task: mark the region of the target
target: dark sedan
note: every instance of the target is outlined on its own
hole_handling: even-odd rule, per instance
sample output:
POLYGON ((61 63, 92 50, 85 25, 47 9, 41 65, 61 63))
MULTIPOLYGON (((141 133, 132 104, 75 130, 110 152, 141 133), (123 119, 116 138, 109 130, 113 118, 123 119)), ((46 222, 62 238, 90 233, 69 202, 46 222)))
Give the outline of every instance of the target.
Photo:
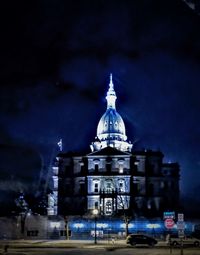
POLYGON ((149 236, 140 234, 131 234, 127 236, 126 242, 127 244, 131 244, 132 246, 141 245, 147 245, 152 247, 157 244, 157 240, 149 236))

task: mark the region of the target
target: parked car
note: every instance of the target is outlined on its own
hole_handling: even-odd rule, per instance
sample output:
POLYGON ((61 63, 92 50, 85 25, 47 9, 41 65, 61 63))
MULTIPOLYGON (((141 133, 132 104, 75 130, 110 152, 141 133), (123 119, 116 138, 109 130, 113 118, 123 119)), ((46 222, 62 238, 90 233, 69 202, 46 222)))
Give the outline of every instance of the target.
MULTIPOLYGON (((192 245, 197 247, 200 246, 200 239, 195 238, 197 237, 189 236, 185 235, 182 239, 183 243, 183 245, 192 245)), ((181 245, 181 240, 177 234, 170 234, 172 235, 167 235, 166 240, 166 241, 168 245, 177 246, 181 245)))
POLYGON ((150 246, 153 247, 156 243, 157 245, 157 240, 149 236, 141 234, 129 234, 126 240, 127 245, 128 244, 132 244, 130 245, 134 246, 138 244, 141 245, 145 245, 145 244, 150 246))

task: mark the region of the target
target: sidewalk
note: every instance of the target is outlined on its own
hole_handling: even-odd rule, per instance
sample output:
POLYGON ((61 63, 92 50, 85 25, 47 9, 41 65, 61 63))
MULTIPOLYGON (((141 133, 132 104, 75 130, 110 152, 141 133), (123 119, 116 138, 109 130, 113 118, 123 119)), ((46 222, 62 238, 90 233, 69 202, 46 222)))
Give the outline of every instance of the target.
MULTIPOLYGON (((130 245, 126 244, 126 240, 116 240, 113 242, 110 240, 97 240, 97 244, 94 243, 94 240, 25 240, 21 239, 19 240, 0 240, 0 248, 2 249, 7 245, 11 248, 84 248, 109 247, 122 248, 131 247, 130 245)), ((166 247, 166 243, 160 241, 156 246, 162 247, 166 247)))

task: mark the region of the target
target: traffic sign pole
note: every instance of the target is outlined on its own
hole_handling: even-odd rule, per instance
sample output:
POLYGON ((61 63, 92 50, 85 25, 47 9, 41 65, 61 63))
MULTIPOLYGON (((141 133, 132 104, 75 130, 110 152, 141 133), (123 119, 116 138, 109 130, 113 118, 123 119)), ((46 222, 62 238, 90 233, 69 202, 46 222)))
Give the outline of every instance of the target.
POLYGON ((185 228, 184 215, 183 213, 179 213, 178 216, 178 220, 177 225, 178 233, 181 243, 180 251, 180 255, 183 255, 183 244, 184 232, 185 228))

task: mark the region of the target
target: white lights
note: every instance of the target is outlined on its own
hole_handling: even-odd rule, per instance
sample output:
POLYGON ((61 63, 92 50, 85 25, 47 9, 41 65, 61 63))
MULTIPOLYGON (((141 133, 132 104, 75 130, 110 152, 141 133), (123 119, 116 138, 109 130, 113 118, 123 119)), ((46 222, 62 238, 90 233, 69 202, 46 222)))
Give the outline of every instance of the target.
POLYGON ((31 208, 30 210, 29 208, 27 215, 27 216, 31 216, 32 214, 31 208))
POLYGON ((154 223, 156 224, 147 224, 146 227, 150 229, 154 229, 159 228, 162 226, 159 224, 154 223))
POLYGON ((107 109, 110 108, 116 109, 115 108, 115 103, 117 96, 116 98, 116 94, 114 90, 114 85, 112 79, 112 74, 110 74, 110 78, 109 89, 107 93, 106 99, 107 101, 107 109))
POLYGON ((119 166, 119 173, 123 173, 123 165, 121 163, 119 166))
POLYGON ((111 108, 115 109, 115 105, 116 97, 115 95, 107 95, 106 100, 107 98, 107 108, 111 108))
POLYGON ((106 223, 97 223, 97 228, 108 228, 108 224, 106 223))
MULTIPOLYGON (((121 223, 123 224, 120 224, 121 229, 122 228, 126 228, 126 224, 125 223, 121 223)), ((130 228, 134 228, 134 224, 133 223, 129 223, 128 226, 130 228)))
POLYGON ((50 222, 50 227, 53 228, 59 228, 61 224, 60 222, 50 222))
POLYGON ((98 215, 98 209, 94 209, 92 213, 94 214, 92 215, 96 215, 94 216, 98 215))
POLYGON ((73 227, 78 229, 79 228, 83 228, 84 226, 84 224, 82 223, 76 223, 72 226, 75 226, 73 227))

